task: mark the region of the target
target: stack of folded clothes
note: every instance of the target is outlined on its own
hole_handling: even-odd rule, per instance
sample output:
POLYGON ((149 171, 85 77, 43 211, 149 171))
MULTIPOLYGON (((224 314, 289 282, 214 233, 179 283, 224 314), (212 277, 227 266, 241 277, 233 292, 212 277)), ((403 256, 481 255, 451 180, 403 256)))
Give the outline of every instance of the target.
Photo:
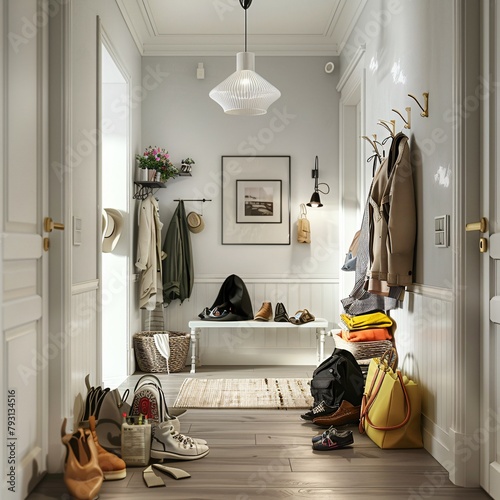
POLYGON ((375 311, 364 314, 355 316, 345 314, 341 314, 341 333, 334 336, 336 347, 350 351, 361 366, 368 365, 371 358, 380 357, 385 351, 393 346, 394 338, 394 334, 396 327, 394 320, 381 311, 375 311))

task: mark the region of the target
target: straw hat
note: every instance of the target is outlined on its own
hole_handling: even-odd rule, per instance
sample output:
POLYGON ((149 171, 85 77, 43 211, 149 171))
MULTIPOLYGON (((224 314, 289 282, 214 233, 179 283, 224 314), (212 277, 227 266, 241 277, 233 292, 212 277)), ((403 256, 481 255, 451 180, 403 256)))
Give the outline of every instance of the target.
POLYGON ((194 233, 198 233, 202 231, 204 228, 204 223, 203 219, 201 215, 195 212, 190 212, 187 216, 187 222, 189 230, 194 233))
POLYGON ((106 221, 102 246, 102 253, 108 253, 112 252, 118 242, 121 234, 123 223, 123 217, 122 213, 118 210, 110 208, 105 208, 104 213, 106 217, 106 221))

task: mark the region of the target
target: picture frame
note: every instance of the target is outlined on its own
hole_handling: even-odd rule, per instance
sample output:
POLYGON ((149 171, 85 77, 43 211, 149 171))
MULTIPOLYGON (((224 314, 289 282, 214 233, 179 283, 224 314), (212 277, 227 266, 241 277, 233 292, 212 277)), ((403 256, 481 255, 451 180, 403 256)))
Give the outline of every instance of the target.
POLYGON ((222 207, 222 245, 287 245, 291 244, 290 201, 291 186, 290 184, 291 156, 222 156, 221 167, 222 207))

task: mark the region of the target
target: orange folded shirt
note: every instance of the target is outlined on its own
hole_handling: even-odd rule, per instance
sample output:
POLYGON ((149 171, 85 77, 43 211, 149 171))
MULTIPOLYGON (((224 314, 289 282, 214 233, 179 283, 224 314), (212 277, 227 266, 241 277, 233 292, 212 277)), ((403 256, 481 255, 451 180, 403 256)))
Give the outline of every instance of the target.
POLYGON ((354 331, 342 330, 342 336, 343 340, 353 342, 373 341, 388 340, 392 338, 387 328, 375 328, 373 329, 360 330, 354 331))

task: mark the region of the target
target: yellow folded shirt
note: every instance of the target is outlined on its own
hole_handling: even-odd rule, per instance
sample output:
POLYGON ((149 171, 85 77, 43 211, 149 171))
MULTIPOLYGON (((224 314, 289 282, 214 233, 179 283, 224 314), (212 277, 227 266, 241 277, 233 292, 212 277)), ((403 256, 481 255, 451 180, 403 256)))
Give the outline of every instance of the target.
POLYGON ((392 319, 384 313, 380 312, 374 312, 361 315, 353 316, 345 314, 340 314, 341 319, 350 331, 367 329, 372 328, 390 328, 393 323, 392 319))

